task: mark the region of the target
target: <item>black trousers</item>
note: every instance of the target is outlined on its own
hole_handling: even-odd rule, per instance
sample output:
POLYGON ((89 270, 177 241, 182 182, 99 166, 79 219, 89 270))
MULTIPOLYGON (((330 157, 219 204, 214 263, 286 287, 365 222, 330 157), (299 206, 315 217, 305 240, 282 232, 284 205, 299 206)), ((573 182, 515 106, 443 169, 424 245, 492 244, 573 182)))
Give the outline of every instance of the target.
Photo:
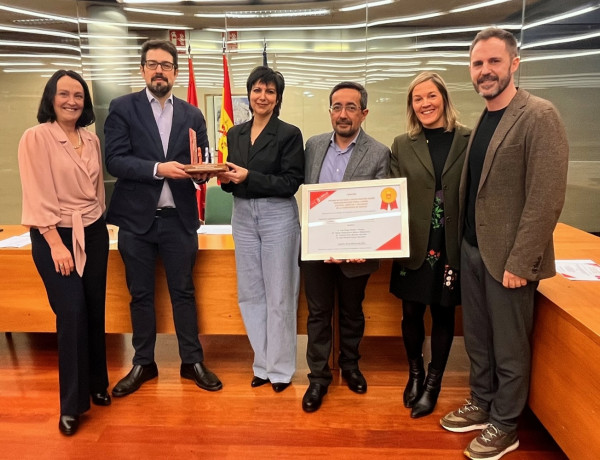
POLYGON ((345 276, 339 265, 317 262, 303 262, 302 269, 306 297, 309 311, 307 325, 308 342, 307 347, 307 360, 311 372, 308 376, 311 382, 327 385, 331 382, 332 376, 328 361, 332 346, 332 319, 337 291, 339 312, 340 354, 338 362, 341 369, 346 370, 358 369, 358 362, 360 358, 359 347, 364 333, 365 321, 362 306, 369 274, 351 278, 345 276))
MULTIPOLYGON (((108 388, 105 337, 105 303, 108 251, 109 243, 107 229, 103 218, 85 228, 85 247, 87 259, 82 278, 75 271, 66 277, 55 271, 50 248, 44 237, 35 229, 30 230, 33 260, 45 286, 51 308, 55 314, 58 344, 60 400, 60 412, 64 415, 78 415, 90 409, 90 393, 103 392, 108 388)), ((72 228, 57 228, 63 242, 72 254, 72 228)))
POLYGON ((179 354, 183 363, 194 363, 204 361, 203 352, 198 336, 197 317, 193 276, 193 270, 198 250, 197 234, 187 233, 174 208, 171 213, 156 216, 150 230, 145 235, 138 235, 120 228, 119 232, 118 247, 125 266, 127 283, 131 298, 130 308, 133 334, 132 342, 135 352, 133 359, 133 365, 147 365, 153 363, 156 338, 156 323, 154 299, 155 289, 155 263, 159 255, 164 265, 173 312, 174 323, 179 345, 179 354))

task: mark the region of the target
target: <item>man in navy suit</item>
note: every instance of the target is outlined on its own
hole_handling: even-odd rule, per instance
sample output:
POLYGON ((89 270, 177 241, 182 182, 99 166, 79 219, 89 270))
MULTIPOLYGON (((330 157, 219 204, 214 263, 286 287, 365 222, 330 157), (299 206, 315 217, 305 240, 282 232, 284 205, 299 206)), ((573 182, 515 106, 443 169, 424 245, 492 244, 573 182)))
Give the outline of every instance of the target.
POLYGON ((143 44, 140 71, 148 86, 140 92, 126 95, 112 100, 105 124, 106 162, 107 169, 117 180, 107 214, 107 222, 119 226, 118 248, 125 266, 127 283, 131 296, 130 308, 133 333, 132 341, 135 351, 132 370, 112 390, 113 396, 120 397, 134 392, 145 382, 159 375, 154 358, 156 335, 156 323, 154 302, 156 257, 160 256, 164 265, 172 305, 181 361, 180 376, 194 381, 199 387, 209 391, 219 390, 223 387, 217 376, 205 367, 202 347, 198 338, 197 317, 192 273, 198 249, 197 232, 199 222, 193 178, 184 171, 184 164, 190 162, 189 129, 196 131, 198 146, 203 149, 208 146, 205 119, 199 109, 173 96, 172 87, 178 73, 177 48, 169 41, 151 40, 143 44))

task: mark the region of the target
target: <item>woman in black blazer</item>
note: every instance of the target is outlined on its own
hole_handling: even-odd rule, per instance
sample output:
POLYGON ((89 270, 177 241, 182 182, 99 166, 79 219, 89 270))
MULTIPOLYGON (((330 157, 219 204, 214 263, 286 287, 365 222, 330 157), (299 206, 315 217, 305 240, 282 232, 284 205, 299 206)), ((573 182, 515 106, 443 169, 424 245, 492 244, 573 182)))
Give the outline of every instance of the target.
POLYGON ((234 194, 232 225, 235 248, 239 306, 254 354, 252 387, 257 387, 270 382, 277 393, 289 386, 296 367, 296 323, 299 288, 299 264, 300 230, 297 204, 294 196, 304 178, 304 153, 302 135, 298 128, 278 119, 285 84, 282 74, 267 67, 257 67, 251 73, 247 81, 248 96, 253 117, 250 121, 230 129, 227 135, 229 171, 219 175, 223 189, 234 194))
POLYGON ((470 131, 457 123, 457 115, 443 80, 437 73, 423 72, 412 81, 408 89, 407 107, 408 133, 396 137, 393 143, 390 170, 391 177, 407 177, 409 213, 410 258, 394 260, 389 290, 403 301, 402 334, 409 362, 409 379, 404 392, 404 405, 411 409, 411 417, 416 418, 430 414, 434 410, 441 387, 442 376, 447 362, 454 333, 455 306, 460 303, 460 290, 458 282, 459 253, 458 230, 458 189, 470 131), (431 361, 426 379, 422 351, 425 337, 424 312, 429 304, 433 322, 431 338, 431 361))

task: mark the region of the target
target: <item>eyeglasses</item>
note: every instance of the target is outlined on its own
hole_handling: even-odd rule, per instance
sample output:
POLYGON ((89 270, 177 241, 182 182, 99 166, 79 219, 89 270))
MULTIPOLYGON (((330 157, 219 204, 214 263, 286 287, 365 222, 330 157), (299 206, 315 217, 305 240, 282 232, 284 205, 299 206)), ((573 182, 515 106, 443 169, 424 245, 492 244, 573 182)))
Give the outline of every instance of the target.
POLYGON ((362 110, 361 109, 361 108, 353 104, 347 105, 345 106, 341 104, 336 104, 332 106, 331 105, 330 109, 332 113, 341 113, 343 109, 344 110, 349 114, 355 114, 362 110))
POLYGON ((160 62, 152 60, 149 60, 144 63, 145 67, 151 70, 156 70, 159 65, 161 66, 162 70, 166 71, 170 71, 174 69, 174 64, 166 61, 160 62))

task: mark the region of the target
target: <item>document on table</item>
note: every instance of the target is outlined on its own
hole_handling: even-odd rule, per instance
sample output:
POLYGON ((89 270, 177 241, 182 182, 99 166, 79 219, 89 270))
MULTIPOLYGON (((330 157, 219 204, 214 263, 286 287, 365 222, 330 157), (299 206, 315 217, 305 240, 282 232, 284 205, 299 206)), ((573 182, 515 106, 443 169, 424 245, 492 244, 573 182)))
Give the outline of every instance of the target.
POLYGON ((20 248, 31 244, 30 236, 29 231, 20 235, 10 237, 0 241, 0 248, 20 248))
POLYGON ((570 280, 600 281, 600 264, 592 260, 556 260, 555 263, 557 273, 570 280))

